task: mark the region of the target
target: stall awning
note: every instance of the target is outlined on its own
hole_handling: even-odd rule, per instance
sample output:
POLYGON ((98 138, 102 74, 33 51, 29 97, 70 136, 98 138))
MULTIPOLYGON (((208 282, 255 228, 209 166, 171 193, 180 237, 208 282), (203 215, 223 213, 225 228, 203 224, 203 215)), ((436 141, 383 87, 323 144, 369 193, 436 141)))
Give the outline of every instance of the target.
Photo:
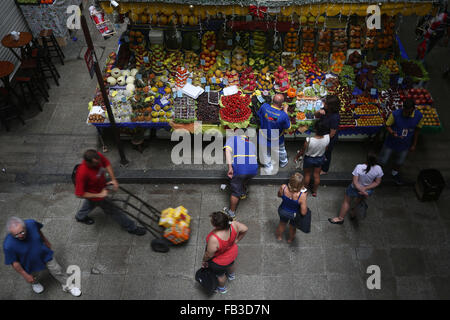
MULTIPOLYGON (((433 1, 377 0, 379 1, 355 0, 334 1, 318 0, 275 0, 273 1, 265 0, 257 2, 232 0, 168 0, 164 1, 146 0, 120 0, 119 13, 131 12, 137 14, 147 13, 150 14, 161 12, 169 16, 175 13, 181 15, 187 15, 192 14, 203 17, 208 14, 213 15, 219 12, 228 15, 245 15, 249 14, 249 5, 265 6, 273 8, 279 8, 282 15, 289 16, 296 14, 299 16, 310 14, 314 16, 325 14, 329 16, 358 14, 360 16, 366 16, 367 5, 381 3, 381 13, 389 15, 418 15, 422 16, 431 13, 433 8, 433 1), (191 5, 195 6, 192 8, 188 7, 191 5)), ((109 1, 102 1, 102 7, 108 14, 114 10, 109 1)))

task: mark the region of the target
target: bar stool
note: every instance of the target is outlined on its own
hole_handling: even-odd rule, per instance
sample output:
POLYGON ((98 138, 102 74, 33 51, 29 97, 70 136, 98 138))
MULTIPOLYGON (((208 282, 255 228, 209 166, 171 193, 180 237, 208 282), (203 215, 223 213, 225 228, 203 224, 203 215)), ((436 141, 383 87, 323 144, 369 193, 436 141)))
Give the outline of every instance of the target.
POLYGON ((65 57, 51 29, 45 29, 47 30, 42 30, 40 33, 40 37, 43 43, 44 48, 49 51, 48 52, 50 57, 58 57, 60 60, 62 65, 64 65, 64 59, 65 57), (56 53, 56 56, 51 54, 56 53))
POLYGON ((9 103, 8 94, 9 94, 5 88, 0 88, 0 120, 1 124, 5 127, 7 131, 11 131, 9 126, 8 121, 15 119, 19 119, 21 121, 22 125, 26 125, 22 117, 21 116, 21 112, 14 106, 9 103))
POLYGON ((37 60, 37 66, 40 73, 46 79, 53 78, 57 86, 59 86, 58 78, 60 78, 60 75, 48 54, 48 50, 41 46, 35 40, 33 41, 34 45, 31 54, 31 58, 37 60), (45 73, 47 72, 51 73, 48 75, 45 73))
POLYGON ((46 95, 44 90, 39 86, 38 82, 39 80, 33 77, 33 73, 29 70, 23 69, 19 69, 15 75, 13 80, 19 87, 22 97, 28 106, 28 98, 38 106, 39 110, 43 111, 37 95, 42 96, 48 103, 48 99, 46 95))
POLYGON ((36 81, 37 86, 41 89, 42 92, 48 99, 49 95, 47 89, 51 89, 46 79, 45 74, 41 73, 38 65, 39 61, 36 59, 26 59, 28 60, 23 60, 19 68, 19 70, 26 70, 30 71, 32 76, 36 81))

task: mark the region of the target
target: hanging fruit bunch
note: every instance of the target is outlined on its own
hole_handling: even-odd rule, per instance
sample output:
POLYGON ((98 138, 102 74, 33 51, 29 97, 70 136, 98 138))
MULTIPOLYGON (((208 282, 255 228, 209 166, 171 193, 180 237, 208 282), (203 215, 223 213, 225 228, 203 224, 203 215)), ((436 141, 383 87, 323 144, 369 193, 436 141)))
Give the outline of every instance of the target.
POLYGON ((200 64, 203 70, 206 72, 210 71, 212 68, 216 63, 216 59, 218 52, 217 50, 210 51, 209 49, 205 48, 200 54, 200 64))
POLYGON ((191 51, 186 51, 185 54, 185 66, 189 69, 187 70, 192 71, 198 68, 199 62, 199 57, 195 52, 191 51))
POLYGON ((353 49, 360 49, 361 47, 361 37, 362 33, 361 28, 362 27, 353 25, 351 27, 350 25, 350 30, 349 34, 350 36, 350 48, 353 49))
POLYGON ((353 67, 352 67, 348 65, 344 65, 340 74, 339 75, 339 80, 342 85, 349 87, 353 90, 355 86, 355 75, 353 67))
POLYGON ((306 76, 305 72, 301 69, 298 69, 291 77, 291 87, 296 88, 296 89, 304 87, 304 86, 306 82, 306 76))
POLYGON ((158 74, 162 73, 165 69, 163 64, 164 58, 164 50, 162 45, 157 44, 153 44, 150 48, 151 52, 150 59, 149 57, 150 61, 151 68, 154 73, 158 74))
POLYGON ((225 86, 231 86, 235 85, 239 86, 239 75, 237 71, 236 70, 232 70, 230 71, 226 71, 224 77, 226 79, 228 84, 225 86))
POLYGON ((333 31, 332 53, 333 52, 339 52, 337 51, 346 52, 347 50, 347 40, 348 40, 345 29, 337 29, 333 31))
POLYGON ((250 33, 248 32, 238 32, 236 35, 236 37, 237 45, 243 49, 247 52, 249 51, 250 37, 250 33))
POLYGON ((319 40, 317 50, 319 52, 329 53, 331 49, 331 43, 330 45, 331 37, 331 31, 329 30, 321 30, 319 33, 319 40))
POLYGON ((166 54, 165 59, 163 64, 165 68, 170 71, 169 72, 171 77, 175 77, 177 72, 177 68, 183 65, 183 56, 182 52, 177 50, 178 51, 174 51, 166 52, 166 54))
POLYGON ((279 53, 275 51, 271 51, 267 56, 267 66, 268 66, 270 71, 275 71, 277 67, 280 63, 280 55, 279 53))
POLYGON ((334 74, 338 74, 341 72, 344 65, 345 59, 345 54, 342 52, 334 52, 331 56, 332 63, 330 71, 331 70, 334 74))
POLYGON ((253 55, 260 56, 264 55, 265 47, 266 35, 264 32, 258 31, 257 32, 253 32, 251 44, 251 52, 253 55))
POLYGON ((292 26, 287 33, 285 38, 284 45, 284 51, 291 52, 297 52, 298 50, 298 43, 297 34, 294 28, 292 26))
POLYGON ((385 19, 381 33, 381 34, 378 35, 377 40, 377 45, 379 49, 385 49, 390 48, 393 44, 393 39, 395 23, 394 20, 390 19, 385 19))

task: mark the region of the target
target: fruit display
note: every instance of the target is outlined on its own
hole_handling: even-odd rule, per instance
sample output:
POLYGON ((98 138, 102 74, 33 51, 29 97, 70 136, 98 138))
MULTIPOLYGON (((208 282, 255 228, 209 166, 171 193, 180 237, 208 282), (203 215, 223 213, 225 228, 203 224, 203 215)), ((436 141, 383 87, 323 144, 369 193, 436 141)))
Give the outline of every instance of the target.
POLYGON ((243 95, 239 91, 239 93, 233 95, 227 96, 222 96, 219 103, 221 107, 219 111, 222 124, 231 128, 244 128, 248 126, 250 118, 252 114, 251 108, 249 107, 251 100, 249 96, 243 95))
POLYGON ((372 115, 379 114, 379 109, 377 105, 373 104, 364 104, 362 105, 358 105, 354 110, 355 115, 372 115))
POLYGON ((275 52, 277 51, 272 51, 267 55, 266 60, 266 64, 269 68, 269 71, 275 71, 278 66, 280 63, 280 53, 275 52))
POLYGON ((202 69, 206 72, 207 72, 213 68, 213 67, 216 63, 216 58, 218 54, 218 50, 214 50, 204 49, 200 54, 200 65, 202 69))
POLYGON ((352 25, 351 27, 350 25, 349 37, 350 35, 350 43, 349 48, 352 49, 360 49, 361 47, 361 35, 362 37, 361 27, 352 25))
POLYGON ((246 65, 247 61, 247 56, 246 51, 242 48, 240 47, 236 47, 233 52, 232 55, 231 68, 237 71, 238 72, 242 72, 244 69, 246 65))
POLYGON ((345 29, 334 29, 333 32, 332 48, 332 52, 339 52, 337 51, 346 52, 347 50, 347 39, 348 41, 347 35, 345 29))
POLYGON ((357 124, 357 126, 363 127, 372 126, 370 127, 378 126, 382 126, 384 125, 384 121, 382 117, 379 115, 370 115, 366 116, 362 116, 356 120, 357 124))
POLYGON ((158 44, 153 44, 155 45, 151 45, 150 50, 151 50, 151 54, 149 58, 152 71, 157 74, 161 74, 165 69, 163 64, 165 55, 163 46, 158 44))
POLYGON ((422 113, 423 117, 423 125, 426 126, 441 126, 439 118, 435 108, 430 107, 432 106, 426 105, 420 105, 416 108, 422 113))
POLYGON ((340 103, 340 110, 343 111, 347 111, 351 109, 351 103, 353 99, 353 96, 351 91, 348 86, 340 84, 335 91, 334 94, 336 94, 339 99, 340 103))
POLYGON ((361 63, 362 59, 361 53, 359 51, 355 50, 354 52, 349 55, 347 63, 348 64, 352 66, 354 66, 359 63, 361 63))
POLYGON ((245 70, 241 73, 240 82, 240 86, 245 93, 251 93, 255 90, 257 86, 256 81, 256 76, 253 71, 252 67, 248 67, 244 69, 245 70))
POLYGON ((265 51, 266 34, 263 32, 257 31, 259 32, 253 32, 252 35, 252 40, 250 44, 250 49, 252 54, 258 56, 264 55, 265 51))
POLYGON ((310 41, 306 40, 302 42, 302 50, 301 48, 302 53, 311 53, 311 55, 314 51, 314 47, 315 45, 314 41, 310 41))
POLYGON ((184 61, 182 52, 177 50, 178 51, 171 51, 166 53, 165 58, 163 63, 164 67, 168 70, 171 77, 175 77, 177 72, 178 67, 184 66, 184 61))
POLYGON ((173 110, 173 114, 174 122, 179 123, 190 123, 196 121, 195 113, 196 105, 196 101, 189 97, 178 97, 174 99, 173 110))
POLYGON ((380 100, 383 102, 380 105, 382 109, 382 114, 384 118, 387 118, 390 113, 402 107, 403 106, 403 102, 399 93, 397 90, 389 89, 385 91, 382 91, 380 95, 380 100))
POLYGON ((331 66, 330 71, 334 73, 335 74, 340 74, 344 65, 345 59, 345 54, 342 52, 333 52, 331 56, 331 66))
POLYGON ((355 86, 355 75, 354 70, 351 66, 347 65, 344 65, 340 74, 339 75, 339 80, 342 85, 350 87, 353 91, 353 89, 355 86))
POLYGON ((220 124, 219 113, 218 98, 218 93, 212 93, 214 92, 207 93, 205 92, 199 96, 197 100, 197 104, 196 117, 198 121, 201 121, 206 124, 220 124))
POLYGON ((378 33, 377 40, 377 45, 378 49, 386 49, 392 47, 394 36, 393 38, 395 23, 394 21, 390 19, 386 19, 383 24, 383 26, 379 35, 378 33))
POLYGON ((105 117, 103 115, 99 114, 90 114, 88 120, 89 123, 104 123, 105 121, 105 117))
POLYGON ((176 70, 175 80, 176 82, 176 87, 181 88, 183 88, 186 84, 187 80, 189 76, 187 69, 186 69, 183 67, 178 67, 176 70))
POLYGON ((326 78, 324 83, 325 87, 330 94, 334 94, 339 86, 339 78, 337 77, 331 76, 327 78, 326 78))
POLYGON ((368 68, 365 68, 360 70, 356 76, 356 83, 358 87, 360 90, 368 92, 370 90, 375 87, 376 83, 375 82, 375 76, 373 70, 368 68))
POLYGON ((356 122, 353 115, 351 111, 344 111, 340 110, 339 112, 340 118, 339 126, 342 128, 343 127, 354 127, 356 124, 356 122))
POLYGON ((285 39, 284 40, 284 50, 287 52, 297 52, 298 50, 298 42, 297 33, 295 29, 294 28, 290 28, 286 35, 285 39))
POLYGON ((327 92, 327 90, 323 86, 316 84, 314 84, 310 87, 305 87, 302 92, 305 97, 309 98, 322 97, 326 96, 327 92))
POLYGON ((431 105, 433 104, 433 100, 430 94, 426 89, 422 88, 413 88, 400 93, 400 98, 404 101, 407 99, 413 99, 416 106, 417 105, 431 105))
POLYGON ((408 61, 404 60, 400 62, 402 72, 407 76, 409 76, 417 78, 422 78, 425 76, 423 71, 421 67, 419 66, 418 62, 409 60, 408 61))
POLYGON ((208 31, 203 34, 201 42, 201 46, 203 51, 214 51, 216 48, 216 35, 214 31, 208 31))
POLYGON ((301 69, 299 69, 291 75, 291 87, 298 88, 302 88, 305 86, 307 77, 306 76, 305 72, 301 69))
POLYGON ((239 75, 237 71, 236 70, 232 70, 230 71, 226 71, 224 77, 227 81, 228 84, 225 86, 235 86, 233 85, 239 86, 239 75))
POLYGON ((376 83, 375 81, 376 86, 375 87, 380 91, 381 91, 389 89, 390 85, 390 75, 391 71, 390 70, 386 65, 382 64, 378 67, 378 68, 375 73, 375 77, 376 83))
POLYGON ((256 78, 257 82, 257 89, 264 91, 269 91, 273 89, 273 79, 270 73, 269 72, 269 68, 265 67, 258 73, 256 78))
POLYGON ((285 69, 281 66, 280 65, 274 73, 274 77, 275 89, 279 92, 285 92, 290 86, 289 78, 288 74, 285 69))
POLYGON ((250 33, 248 32, 238 32, 235 38, 237 42, 237 46, 240 47, 247 52, 249 51, 250 39, 250 33))
POLYGON ((399 72, 399 66, 396 60, 392 59, 385 60, 384 59, 383 64, 387 66, 392 74, 398 74, 399 72))

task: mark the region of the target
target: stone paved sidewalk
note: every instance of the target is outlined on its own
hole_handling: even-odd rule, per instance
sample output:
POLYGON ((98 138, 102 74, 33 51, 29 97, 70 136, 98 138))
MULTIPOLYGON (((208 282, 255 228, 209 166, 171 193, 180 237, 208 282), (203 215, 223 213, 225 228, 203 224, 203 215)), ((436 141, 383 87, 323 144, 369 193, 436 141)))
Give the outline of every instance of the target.
MULTIPOLYGON (((280 202, 276 195, 277 186, 251 186, 249 199, 241 202, 237 213, 238 219, 249 227, 249 233, 240 244, 237 262, 237 279, 229 284, 229 293, 208 298, 194 280, 195 271, 199 268, 205 245, 205 238, 212 228, 207 215, 227 204, 228 195, 216 186, 181 185, 177 190, 170 185, 130 185, 126 187, 160 210, 168 207, 185 206, 193 217, 191 238, 188 243, 178 247, 172 247, 167 254, 153 252, 150 246, 151 234, 140 237, 130 235, 97 209, 92 214, 96 221, 93 226, 76 223, 73 216, 82 202, 73 195, 72 184, 52 184, 26 187, 8 184, 8 188, 1 184, 0 202, 2 207, 0 225, 4 226, 8 215, 37 219, 44 224, 43 232, 53 245, 56 257, 64 267, 74 263, 82 269, 82 299, 279 299, 450 299, 450 217, 447 203, 450 199, 450 192, 446 190, 438 202, 421 203, 416 199, 411 189, 380 187, 369 201, 369 211, 366 219, 355 224, 348 220, 342 225, 332 225, 326 219, 337 214, 345 188, 322 187, 317 198, 308 197, 308 205, 312 211, 312 229, 310 234, 297 233, 296 240, 290 245, 276 242, 274 233, 278 222, 277 209, 280 202), (366 268, 373 264, 381 267, 381 290, 368 290, 366 286, 366 268), (101 274, 91 274, 92 267, 98 269, 101 274)), ((10 267, 1 263, 0 268, 0 299, 76 299, 61 291, 59 286, 45 271, 40 275, 46 290, 42 295, 35 295, 27 283, 10 267)), ((5 236, 4 227, 0 238, 5 236)))

